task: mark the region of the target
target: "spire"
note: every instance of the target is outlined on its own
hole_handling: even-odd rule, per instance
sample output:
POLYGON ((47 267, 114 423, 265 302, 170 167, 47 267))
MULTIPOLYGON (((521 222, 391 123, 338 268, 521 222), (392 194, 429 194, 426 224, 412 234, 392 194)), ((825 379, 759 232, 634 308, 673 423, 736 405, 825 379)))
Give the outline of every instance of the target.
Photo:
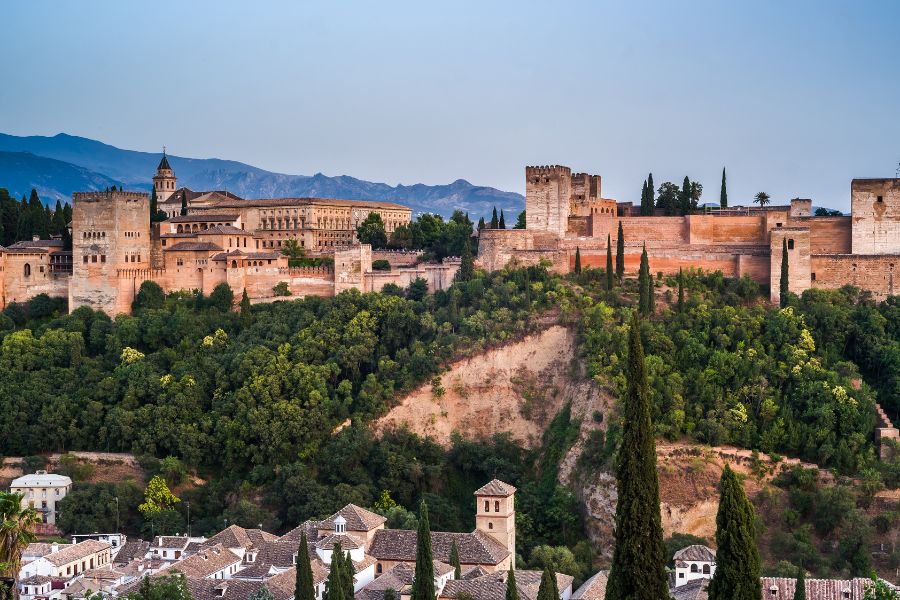
POLYGON ((163 170, 171 170, 167 157, 166 151, 164 146, 164 150, 162 158, 159 164, 157 169, 158 171, 163 170))

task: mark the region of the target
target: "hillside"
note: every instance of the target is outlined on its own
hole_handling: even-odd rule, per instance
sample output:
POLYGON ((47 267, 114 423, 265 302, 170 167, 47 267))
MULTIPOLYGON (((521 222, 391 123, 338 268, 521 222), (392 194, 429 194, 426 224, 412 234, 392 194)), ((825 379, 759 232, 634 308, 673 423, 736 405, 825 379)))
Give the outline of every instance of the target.
POLYGON ((57 199, 64 201, 70 200, 72 191, 88 191, 99 190, 116 185, 121 185, 121 181, 83 167, 59 160, 26 152, 12 152, 0 151, 0 187, 6 188, 13 197, 20 198, 29 194, 35 188, 44 204, 54 205, 57 199))
MULTIPOLYGON (((394 201, 408 205, 417 213, 432 212, 448 216, 457 208, 475 215, 489 215, 493 206, 504 209, 510 215, 517 215, 524 206, 524 198, 519 194, 471 184, 462 178, 445 185, 391 185, 358 179, 347 175, 329 176, 319 173, 311 176, 274 173, 240 162, 215 158, 191 158, 169 155, 169 161, 177 176, 179 185, 196 190, 227 190, 247 199, 274 197, 332 197, 349 199, 394 201)), ((131 188, 149 188, 161 154, 121 149, 95 140, 61 133, 53 137, 0 135, 0 151, 31 154, 60 161, 97 173, 131 188)), ((39 181, 39 172, 17 178, 15 171, 0 165, 0 187, 13 185, 5 182, 15 180, 17 187, 28 186, 27 192, 39 182, 47 189, 66 197, 74 191, 92 189, 69 177, 57 176, 55 169, 49 169, 39 181)))

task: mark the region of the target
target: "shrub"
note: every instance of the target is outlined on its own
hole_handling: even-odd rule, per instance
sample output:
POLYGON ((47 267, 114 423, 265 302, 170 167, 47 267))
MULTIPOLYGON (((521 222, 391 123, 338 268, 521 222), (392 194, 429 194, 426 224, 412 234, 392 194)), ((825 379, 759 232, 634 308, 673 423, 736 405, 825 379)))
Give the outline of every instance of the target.
POLYGON ((372 262, 372 269, 376 271, 391 271, 391 266, 388 260, 383 259, 379 259, 372 262))
POLYGON ((273 292, 275 296, 285 297, 292 295, 287 282, 281 281, 273 287, 273 292))

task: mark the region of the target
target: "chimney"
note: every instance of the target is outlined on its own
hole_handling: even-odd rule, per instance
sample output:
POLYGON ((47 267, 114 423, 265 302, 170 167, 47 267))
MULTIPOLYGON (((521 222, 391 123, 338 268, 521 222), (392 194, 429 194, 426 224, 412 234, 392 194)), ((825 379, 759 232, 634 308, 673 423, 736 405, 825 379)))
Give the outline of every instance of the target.
POLYGON ((40 236, 36 234, 35 233, 32 237, 32 241, 38 241, 40 240, 40 236))
POLYGON ((51 546, 51 553, 56 553, 59 551, 59 547, 58 543, 52 543, 51 546))

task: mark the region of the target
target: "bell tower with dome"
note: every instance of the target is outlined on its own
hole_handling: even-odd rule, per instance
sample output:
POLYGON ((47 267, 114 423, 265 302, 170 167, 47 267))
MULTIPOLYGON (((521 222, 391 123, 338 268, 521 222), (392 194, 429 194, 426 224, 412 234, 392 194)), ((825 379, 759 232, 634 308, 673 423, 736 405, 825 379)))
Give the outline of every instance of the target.
POLYGON ((156 174, 153 178, 153 183, 158 202, 164 202, 174 193, 177 188, 177 180, 172 169, 169 164, 166 153, 164 149, 162 158, 157 168, 156 174))

